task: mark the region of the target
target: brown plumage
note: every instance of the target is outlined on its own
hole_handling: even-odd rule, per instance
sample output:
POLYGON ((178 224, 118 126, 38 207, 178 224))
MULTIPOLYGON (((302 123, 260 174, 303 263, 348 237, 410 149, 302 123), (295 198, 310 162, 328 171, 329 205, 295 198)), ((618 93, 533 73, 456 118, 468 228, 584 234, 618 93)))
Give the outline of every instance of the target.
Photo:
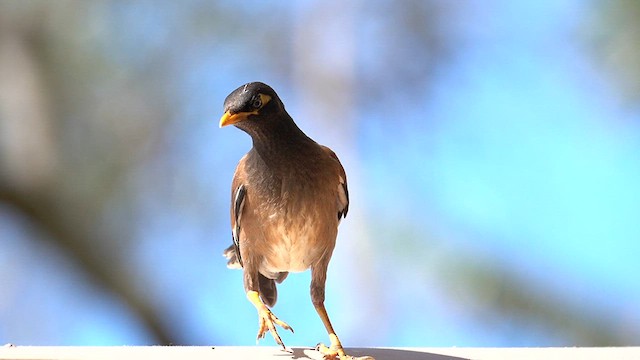
POLYGON ((332 327, 324 306, 326 272, 335 244, 339 221, 347 214, 349 202, 345 171, 334 152, 327 147, 318 144, 303 133, 286 111, 283 104, 273 89, 266 84, 255 82, 239 87, 225 99, 223 116, 220 122, 221 127, 232 124, 249 134, 253 141, 253 147, 239 162, 233 178, 231 192, 231 223, 233 244, 223 252, 232 268, 242 268, 244 273, 244 286, 248 297, 258 311, 260 322, 258 340, 269 330, 277 342, 284 347, 274 325, 292 330, 287 324, 279 320, 266 306, 272 307, 277 299, 276 283, 281 283, 289 273, 311 269, 311 299, 330 336, 332 348, 322 347, 326 358, 345 357, 344 351, 332 327))

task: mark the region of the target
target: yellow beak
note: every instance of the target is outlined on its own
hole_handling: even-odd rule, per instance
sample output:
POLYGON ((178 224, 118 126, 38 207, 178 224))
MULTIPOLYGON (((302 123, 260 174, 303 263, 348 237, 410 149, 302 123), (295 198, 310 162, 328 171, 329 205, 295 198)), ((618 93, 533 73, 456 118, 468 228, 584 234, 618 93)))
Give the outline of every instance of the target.
POLYGON ((220 120, 219 127, 221 128, 228 125, 232 125, 247 119, 249 115, 257 115, 258 113, 257 111, 247 112, 241 112, 233 114, 228 111, 223 114, 223 115, 220 120))
POLYGON ((228 111, 226 112, 225 112, 221 118, 219 123, 219 127, 221 128, 228 125, 234 124, 242 120, 239 115, 240 115, 240 113, 236 114, 232 114, 228 111))

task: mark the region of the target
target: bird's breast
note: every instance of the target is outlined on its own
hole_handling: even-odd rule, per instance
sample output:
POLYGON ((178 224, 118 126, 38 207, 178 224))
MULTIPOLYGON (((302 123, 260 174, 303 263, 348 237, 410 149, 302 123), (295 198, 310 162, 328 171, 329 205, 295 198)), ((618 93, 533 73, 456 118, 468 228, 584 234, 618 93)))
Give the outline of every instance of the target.
POLYGON ((269 248, 264 259, 265 268, 272 272, 280 272, 284 271, 295 272, 304 271, 312 266, 326 255, 331 253, 335 244, 335 239, 337 232, 337 226, 327 226, 327 222, 313 210, 299 209, 296 213, 282 212, 274 212, 268 215, 265 224, 265 235, 269 248))
POLYGON ((335 245, 338 222, 336 201, 339 178, 326 171, 324 161, 299 161, 292 159, 280 163, 278 167, 270 167, 256 155, 252 159, 247 193, 249 206, 254 203, 251 221, 255 221, 256 238, 252 240, 256 253, 260 254, 262 261, 262 269, 271 273, 304 271, 330 256, 335 245))

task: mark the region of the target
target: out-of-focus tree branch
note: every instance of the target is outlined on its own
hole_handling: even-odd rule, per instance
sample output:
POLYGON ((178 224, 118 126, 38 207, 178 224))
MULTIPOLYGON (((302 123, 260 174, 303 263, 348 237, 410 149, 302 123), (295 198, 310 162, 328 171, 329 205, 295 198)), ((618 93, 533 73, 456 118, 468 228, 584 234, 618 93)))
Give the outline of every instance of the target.
POLYGON ((149 299, 144 296, 138 284, 128 281, 129 277, 119 269, 124 265, 92 244, 106 244, 114 242, 109 234, 105 234, 90 225, 96 222, 95 214, 84 213, 80 215, 72 216, 67 209, 75 208, 81 211, 85 210, 81 204, 69 204, 53 198, 48 194, 22 194, 4 189, 0 189, 0 202, 7 204, 27 217, 42 230, 53 243, 73 259, 85 272, 89 276, 93 283, 105 289, 121 300, 125 304, 138 316, 142 325, 146 327, 150 336, 154 338, 157 344, 169 345, 175 342, 174 338, 169 329, 170 325, 162 321, 163 316, 151 305, 149 299))
POLYGON ((520 330, 525 327, 536 328, 544 328, 550 334, 575 346, 627 346, 634 344, 639 335, 636 329, 622 327, 623 319, 607 316, 587 304, 572 302, 553 288, 527 280, 520 275, 504 266, 489 265, 486 260, 460 257, 442 271, 447 274, 452 274, 443 285, 449 289, 474 316, 484 322, 499 327, 507 323, 520 330))
POLYGON ((600 2, 596 5, 592 17, 584 24, 583 31, 592 56, 596 63, 608 72, 610 78, 629 103, 637 104, 640 99, 640 25, 638 21, 640 15, 640 2, 632 0, 615 0, 600 2))
POLYGON ((391 254, 395 258, 425 259, 421 264, 406 263, 406 272, 415 274, 420 279, 418 283, 431 284, 435 288, 441 289, 443 295, 448 298, 451 306, 457 308, 467 319, 474 319, 484 327, 496 328, 495 334, 510 334, 503 329, 518 329, 512 336, 517 341, 524 334, 541 332, 558 342, 553 345, 576 346, 629 346, 635 344, 640 336, 639 329, 631 324, 624 328, 625 320, 605 312, 595 304, 577 301, 574 294, 559 291, 557 287, 526 277, 522 268, 499 259, 492 259, 490 254, 476 254, 464 249, 453 249, 447 245, 447 239, 436 237, 425 239, 425 233, 420 226, 405 225, 405 230, 399 235, 403 240, 403 247, 393 247, 391 254))
MULTIPOLYGON (((306 14, 299 14, 292 42, 282 41, 292 29, 273 15, 273 7, 264 7, 243 13, 242 24, 271 21, 270 30, 256 34, 255 26, 226 26, 225 17, 239 12, 234 3, 164 9, 166 13, 185 12, 165 23, 149 25, 163 28, 173 26, 158 43, 142 44, 153 51, 122 51, 109 17, 123 8, 110 9, 110 2, 0 2, 0 201, 21 213, 46 234, 48 240, 67 253, 94 282, 129 306, 159 344, 178 343, 180 339, 155 303, 127 264, 127 253, 137 229, 134 217, 111 225, 106 219, 109 212, 126 213, 138 204, 126 180, 140 175, 143 181, 155 181, 154 174, 141 174, 142 162, 154 156, 175 102, 165 82, 184 75, 168 71, 175 57, 190 56, 183 48, 185 38, 200 50, 214 43, 243 49, 256 57, 246 61, 247 73, 256 74, 255 68, 263 66, 294 84, 305 116, 314 116, 334 131, 330 144, 346 163, 354 163, 348 170, 355 195, 365 187, 352 141, 357 138, 359 112, 362 108, 384 114, 406 104, 408 96, 423 100, 434 76, 453 55, 452 32, 447 30, 456 6, 444 1, 410 1, 401 3, 383 0, 370 7, 368 3, 318 3, 306 14), (316 44, 323 32, 332 30, 341 36, 343 49, 334 50, 335 44, 316 44), (362 46, 360 38, 377 39, 376 46, 362 46), (339 15, 342 19, 335 29, 330 25, 339 15), (182 34, 180 38, 172 38, 175 29, 182 34)), ((504 269, 460 260, 458 254, 442 254, 451 264, 435 271, 454 273, 457 286, 465 291, 443 287, 443 292, 461 307, 475 309, 496 319, 521 317, 586 345, 613 345, 629 343, 627 335, 615 331, 615 324, 564 301, 540 295, 541 291, 504 269)), ((628 93, 637 98, 640 63, 638 7, 634 1, 620 0, 606 4, 613 10, 605 13, 613 27, 601 38, 599 55, 619 74, 628 93)), ((416 249, 411 258, 428 258, 418 250, 430 247, 432 239, 397 236, 402 224, 366 219, 355 212, 349 217, 360 238, 350 242, 364 281, 377 282, 376 256, 394 256, 395 267, 408 255, 376 251, 372 248, 416 249), (375 221, 393 228, 387 238, 399 242, 390 248, 387 243, 371 245, 368 237, 375 221)), ((385 306, 379 296, 366 314, 380 313, 382 318, 393 313, 377 311, 385 306)), ((140 21, 134 15, 126 21, 140 21)), ((368 283, 369 290, 380 285, 368 283)))
MULTIPOLYGON (((130 241, 119 236, 132 232, 103 225, 108 200, 114 196, 114 190, 135 164, 135 149, 147 141, 127 141, 143 130, 150 139, 155 134, 147 117, 159 115, 153 111, 143 111, 134 99, 144 104, 143 98, 130 89, 107 108, 93 106, 91 97, 76 86, 84 81, 95 81, 105 91, 119 83, 102 79, 105 69, 92 68, 95 59, 81 50, 67 47, 64 54, 54 53, 56 41, 66 41, 63 29, 52 30, 41 24, 39 17, 47 13, 47 3, 32 4, 32 8, 4 2, 0 9, 0 88, 0 201, 25 216, 45 234, 47 239, 73 259, 93 282, 118 298, 134 312, 158 344, 169 344, 175 342, 175 338, 160 312, 146 295, 143 288, 126 273, 124 246, 130 241), (127 119, 136 117, 145 129, 128 126, 126 131, 111 127, 123 118, 127 119), (66 63, 55 60, 57 56, 63 56, 66 61, 87 67, 88 72, 83 74, 69 74, 66 63), (69 133, 60 133, 60 128, 80 129, 80 134, 69 141, 69 133), (83 119, 74 118, 73 113, 79 114, 85 111, 83 119), (76 77, 70 79, 60 74, 76 77), (68 101, 72 96, 76 102, 68 101)), ((66 18, 70 25, 65 29, 73 33, 76 12, 51 9, 49 26, 55 17, 66 18)))

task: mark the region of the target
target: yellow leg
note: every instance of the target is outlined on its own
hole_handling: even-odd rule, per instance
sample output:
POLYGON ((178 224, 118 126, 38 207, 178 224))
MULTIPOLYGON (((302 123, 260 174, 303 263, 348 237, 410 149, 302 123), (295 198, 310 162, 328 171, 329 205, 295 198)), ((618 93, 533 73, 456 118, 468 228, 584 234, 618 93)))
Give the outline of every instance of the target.
POLYGON ((366 356, 355 358, 346 354, 342 345, 334 330, 330 321, 324 305, 316 305, 315 307, 329 335, 331 345, 328 347, 322 343, 318 344, 317 349, 319 351, 323 354, 325 360, 334 360, 338 357, 343 360, 349 359, 352 360, 376 360, 372 357, 366 356))
POLYGON ((276 342, 284 348, 282 349, 286 349, 276 329, 275 325, 278 325, 287 330, 293 331, 293 329, 286 323, 278 319, 264 304, 260 298, 258 291, 247 291, 247 297, 257 310, 259 317, 259 328, 256 340, 258 340, 264 337, 267 331, 270 331, 276 342))
POLYGON ((330 347, 326 347, 323 343, 318 345, 318 350, 323 354, 325 359, 334 359, 338 356, 342 359, 347 359, 345 352, 342 345, 333 328, 324 305, 317 305, 316 309, 329 335, 330 341, 331 343, 330 347))

